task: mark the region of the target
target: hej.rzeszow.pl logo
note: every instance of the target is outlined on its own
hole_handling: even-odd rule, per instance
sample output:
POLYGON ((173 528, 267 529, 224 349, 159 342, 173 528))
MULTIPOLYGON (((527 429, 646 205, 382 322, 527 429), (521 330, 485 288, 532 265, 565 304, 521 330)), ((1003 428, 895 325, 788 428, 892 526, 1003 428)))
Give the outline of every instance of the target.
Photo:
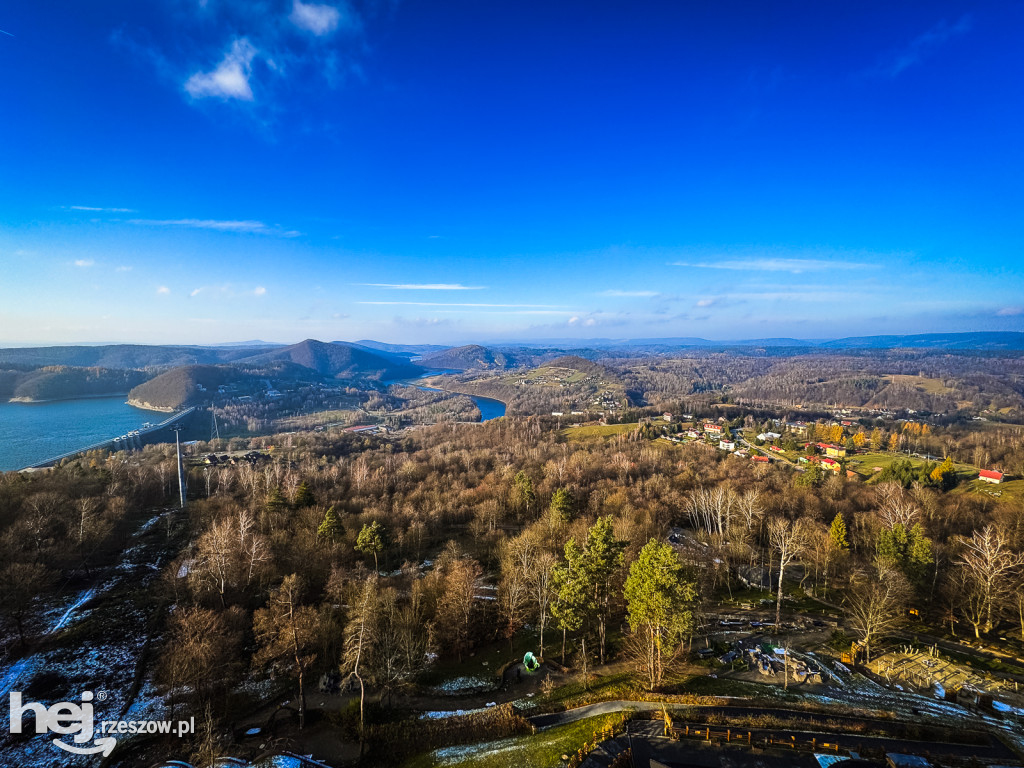
POLYGON ((83 691, 80 704, 69 702, 59 702, 49 707, 37 702, 22 703, 22 692, 10 692, 10 733, 22 734, 23 715, 29 711, 35 714, 35 734, 51 732, 63 736, 74 736, 70 744, 58 737, 52 740, 54 745, 70 753, 85 755, 90 754, 101 754, 108 756, 116 746, 117 740, 112 734, 162 733, 183 736, 194 732, 194 718, 175 722, 169 721, 101 721, 98 737, 92 702, 95 696, 92 691, 83 691))

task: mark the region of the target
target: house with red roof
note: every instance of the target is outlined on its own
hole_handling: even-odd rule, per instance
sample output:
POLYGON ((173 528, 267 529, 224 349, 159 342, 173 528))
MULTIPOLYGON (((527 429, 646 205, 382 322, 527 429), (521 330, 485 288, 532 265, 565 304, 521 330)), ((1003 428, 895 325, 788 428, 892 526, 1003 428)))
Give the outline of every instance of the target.
POLYGON ((1004 478, 1004 473, 990 470, 979 470, 979 479, 989 483, 998 484, 1002 482, 1004 478))

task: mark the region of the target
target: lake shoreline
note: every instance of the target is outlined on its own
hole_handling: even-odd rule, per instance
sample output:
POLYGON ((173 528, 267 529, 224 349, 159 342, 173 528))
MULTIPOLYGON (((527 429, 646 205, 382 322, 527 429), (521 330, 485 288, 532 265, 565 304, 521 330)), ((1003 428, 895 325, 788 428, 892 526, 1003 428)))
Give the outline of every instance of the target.
POLYGON ((141 401, 133 399, 127 400, 127 404, 138 409, 166 413, 173 413, 182 409, 168 406, 157 406, 141 401))
POLYGON ((28 397, 12 397, 6 402, 21 404, 40 404, 77 401, 80 400, 122 397, 128 396, 129 392, 114 392, 112 393, 81 395, 77 395, 65 397, 40 399, 28 397))

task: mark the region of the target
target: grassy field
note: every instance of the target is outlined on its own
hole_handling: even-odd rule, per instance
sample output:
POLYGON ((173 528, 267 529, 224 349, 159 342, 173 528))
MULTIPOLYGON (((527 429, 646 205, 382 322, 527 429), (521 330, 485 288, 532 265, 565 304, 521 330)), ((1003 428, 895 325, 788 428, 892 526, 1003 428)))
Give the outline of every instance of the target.
POLYGON ((593 738, 594 732, 621 721, 620 713, 584 719, 574 723, 553 727, 533 735, 527 735, 490 742, 441 749, 417 756, 405 763, 404 768, 433 768, 437 766, 458 766, 462 768, 506 768, 511 765, 520 768, 551 768, 560 764, 561 754, 571 754, 593 738))
MULTIPOLYGON (((871 452, 866 454, 849 456, 847 467, 870 479, 875 475, 874 467, 880 467, 884 470, 896 461, 910 460, 916 469, 926 464, 925 460, 903 454, 894 454, 886 452, 871 452)), ((978 469, 970 465, 955 463, 954 467, 961 480, 965 481, 977 477, 978 469)))
POLYGON ((559 433, 571 442, 586 442, 604 439, 608 437, 632 432, 638 428, 638 423, 627 423, 629 424, 605 425, 593 425, 569 428, 564 429, 559 433))
POLYGON ((895 384, 899 384, 912 387, 930 394, 939 395, 946 394, 955 391, 945 386, 941 379, 912 375, 891 375, 886 377, 895 384))
POLYGON ((964 492, 979 494, 1002 501, 1024 501, 1024 479, 1004 482, 997 485, 975 479, 962 486, 964 492))

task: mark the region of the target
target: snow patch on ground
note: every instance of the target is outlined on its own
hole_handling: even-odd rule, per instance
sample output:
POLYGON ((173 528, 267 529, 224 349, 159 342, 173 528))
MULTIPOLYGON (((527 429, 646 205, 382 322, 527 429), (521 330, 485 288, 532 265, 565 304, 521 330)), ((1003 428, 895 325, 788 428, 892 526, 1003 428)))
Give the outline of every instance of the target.
POLYGON ((434 693, 449 694, 457 694, 492 688, 492 681, 474 676, 462 676, 447 681, 431 689, 434 693))
POLYGON ((481 708, 449 710, 441 710, 427 711, 420 714, 418 719, 443 719, 451 717, 455 717, 474 714, 486 711, 487 708, 481 708))

